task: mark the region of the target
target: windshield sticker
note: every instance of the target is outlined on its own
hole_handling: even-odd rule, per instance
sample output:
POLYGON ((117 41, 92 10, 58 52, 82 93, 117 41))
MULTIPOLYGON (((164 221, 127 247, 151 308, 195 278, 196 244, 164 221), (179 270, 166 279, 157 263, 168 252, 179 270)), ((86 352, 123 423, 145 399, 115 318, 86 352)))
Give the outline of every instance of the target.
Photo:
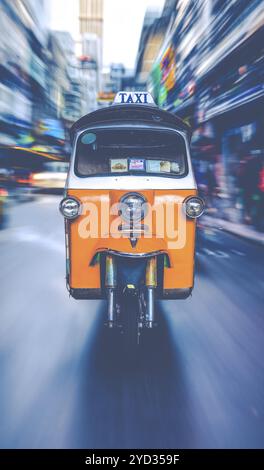
POLYGON ((145 169, 145 161, 142 159, 130 159, 129 162, 129 170, 144 171, 145 169))
POLYGON ((110 159, 110 164, 111 172, 127 172, 128 170, 128 166, 127 159, 110 159))
POLYGON ((170 163, 169 161, 157 160, 148 160, 147 163, 147 172, 158 173, 164 172, 169 173, 170 173, 170 163))
POLYGON ((92 133, 88 133, 84 134, 81 138, 81 142, 86 145, 89 144, 91 144, 95 142, 96 140, 96 134, 92 133))
POLYGON ((180 173, 180 168, 179 163, 175 162, 171 162, 171 171, 175 173, 180 173))

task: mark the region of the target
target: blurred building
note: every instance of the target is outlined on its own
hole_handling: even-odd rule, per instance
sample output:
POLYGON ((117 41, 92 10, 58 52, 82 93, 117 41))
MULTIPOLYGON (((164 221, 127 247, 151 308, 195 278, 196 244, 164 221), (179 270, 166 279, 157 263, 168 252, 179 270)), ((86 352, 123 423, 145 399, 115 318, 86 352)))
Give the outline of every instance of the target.
POLYGON ((167 0, 164 5, 162 13, 157 9, 149 8, 146 12, 143 23, 138 49, 135 68, 135 82, 137 87, 142 89, 146 87, 147 81, 154 62, 155 61, 163 43, 166 33, 172 22, 176 11, 176 0, 167 0))
POLYGON ((69 33, 65 32, 48 31, 48 14, 49 0, 1 0, 0 5, 0 25, 2 36, 0 48, 0 145, 16 145, 32 148, 41 148, 51 152, 60 153, 64 151, 65 132, 72 122, 79 118, 85 112, 84 95, 79 63, 75 57, 75 44, 69 33))
POLYGON ((102 43, 101 39, 96 34, 92 33, 86 33, 82 35, 82 55, 87 58, 90 63, 91 67, 96 73, 95 80, 96 78, 96 85, 99 89, 101 85, 102 61, 102 43))
POLYGON ((119 89, 126 91, 132 91, 136 89, 135 78, 134 70, 132 69, 125 69, 125 71, 122 77, 121 88, 119 89))
POLYGON ((227 217, 237 221, 249 211, 248 220, 252 221, 260 206, 258 201, 263 200, 259 182, 264 155, 263 127, 264 119, 262 110, 264 102, 263 73, 264 69, 264 15, 263 2, 259 0, 248 2, 241 0, 227 1, 199 0, 195 2, 188 0, 179 0, 176 5, 176 13, 166 32, 164 40, 148 77, 148 86, 158 104, 179 115, 193 126, 194 132, 195 151, 194 156, 199 163, 198 180, 205 181, 209 173, 213 171, 212 179, 228 203, 227 217))
POLYGON ((103 107, 111 105, 117 92, 121 90, 135 90, 134 70, 127 70, 123 63, 113 63, 108 67, 103 70, 102 77, 102 90, 98 93, 97 98, 98 107, 103 107))
POLYGON ((101 62, 102 58, 101 51, 101 40, 96 34, 92 33, 86 33, 82 35, 82 39, 81 43, 82 47, 82 55, 78 58, 79 62, 81 80, 82 84, 84 107, 84 114, 88 113, 96 109, 97 105, 97 100, 96 100, 98 91, 101 89, 101 76, 102 66, 101 62))
POLYGON ((65 106, 64 99, 65 93, 69 91, 70 87, 70 80, 68 72, 67 62, 67 58, 63 47, 58 37, 57 36, 56 32, 51 31, 49 34, 48 48, 49 52, 49 73, 47 77, 48 84, 47 85, 47 89, 49 90, 50 100, 50 104, 51 108, 50 111, 54 116, 58 118, 62 118, 63 111, 65 106))
POLYGON ((24 19, 23 21, 27 28, 29 28, 41 44, 45 44, 46 37, 48 26, 48 20, 49 0, 15 0, 7 3, 12 3, 17 5, 18 10, 24 19))
POLYGON ((47 33, 47 4, 44 0, 40 2, 25 0, 15 0, 11 2, 2 0, 0 4, 0 24, 1 32, 0 57, 0 117, 2 132, 1 141, 15 139, 20 131, 24 131, 31 127, 32 122, 39 112, 45 106, 46 98, 46 55, 47 33))
POLYGON ((112 63, 109 67, 105 68, 103 74, 102 90, 105 92, 110 92, 114 94, 121 90, 135 90, 135 77, 133 69, 126 69, 123 63, 112 63))
POLYGON ((125 76, 126 70, 123 63, 114 63, 110 65, 110 79, 112 86, 112 90, 115 94, 118 91, 123 89, 122 84, 123 84, 123 80, 125 76))
POLYGON ((81 46, 82 54, 79 59, 84 96, 85 110, 86 114, 97 108, 97 98, 98 92, 102 90, 102 48, 103 26, 103 0, 79 0, 79 19, 81 38, 81 46))
POLYGON ((159 26, 159 10, 148 9, 146 12, 143 23, 136 60, 135 71, 135 81, 141 88, 145 88, 148 77, 154 61, 162 44, 164 37, 164 31, 159 26))
POLYGON ((61 31, 55 31, 53 33, 60 45, 60 47, 63 51, 66 61, 66 71, 68 83, 66 88, 63 91, 63 107, 61 113, 62 118, 66 121, 66 125, 69 126, 85 113, 85 91, 81 75, 80 64, 75 53, 75 43, 69 32, 61 31))
POLYGON ((102 39, 103 33, 103 0, 79 0, 79 12, 80 34, 91 33, 95 34, 102 39))

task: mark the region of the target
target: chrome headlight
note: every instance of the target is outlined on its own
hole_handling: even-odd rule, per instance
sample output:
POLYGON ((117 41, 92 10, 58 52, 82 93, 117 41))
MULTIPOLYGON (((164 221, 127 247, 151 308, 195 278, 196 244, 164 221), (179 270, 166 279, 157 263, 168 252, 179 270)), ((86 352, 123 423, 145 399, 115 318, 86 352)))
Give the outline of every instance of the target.
POLYGON ((80 203, 77 199, 70 197, 65 197, 60 203, 60 204, 59 208, 62 215, 67 219, 74 219, 79 216, 80 210, 80 203))
POLYGON ((147 212, 146 207, 146 201, 145 197, 140 194, 136 193, 128 193, 123 196, 120 200, 120 205, 119 214, 125 221, 130 222, 138 222, 145 217, 147 212))
POLYGON ((191 218, 197 218, 201 216, 203 214, 204 210, 204 202, 200 197, 194 196, 196 197, 190 197, 184 201, 184 208, 187 216, 191 218))

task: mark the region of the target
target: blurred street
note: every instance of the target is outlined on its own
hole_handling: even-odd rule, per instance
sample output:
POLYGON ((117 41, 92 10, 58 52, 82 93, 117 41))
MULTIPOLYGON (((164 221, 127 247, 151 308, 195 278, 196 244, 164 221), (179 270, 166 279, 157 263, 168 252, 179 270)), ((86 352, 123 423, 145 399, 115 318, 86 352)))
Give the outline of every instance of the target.
POLYGON ((197 244, 197 267, 196 284, 192 298, 185 301, 167 301, 159 304, 160 326, 144 347, 141 360, 135 368, 128 367, 103 326, 105 303, 97 301, 76 301, 68 297, 65 285, 64 225, 58 210, 59 196, 45 195, 30 202, 14 205, 10 210, 7 228, 0 232, 1 280, 0 364, 0 448, 143 448, 264 447, 264 383, 263 252, 262 248, 216 229, 204 229, 199 232, 197 244))

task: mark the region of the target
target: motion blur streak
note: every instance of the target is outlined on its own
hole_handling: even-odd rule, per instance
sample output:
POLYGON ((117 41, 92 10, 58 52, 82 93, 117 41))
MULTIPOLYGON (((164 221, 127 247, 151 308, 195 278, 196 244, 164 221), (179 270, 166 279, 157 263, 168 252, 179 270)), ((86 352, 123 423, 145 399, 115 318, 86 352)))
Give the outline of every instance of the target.
POLYGON ((65 295, 64 274, 64 254, 60 248, 63 243, 63 223, 57 209, 59 200, 56 196, 41 196, 33 202, 11 207, 9 227, 0 233, 1 281, 0 364, 1 373, 0 392, 0 447, 31 448, 57 448, 172 447, 263 447, 264 370, 263 366, 264 334, 262 301, 263 283, 263 255, 261 247, 241 240, 216 229, 201 227, 197 243, 197 275, 195 292, 191 300, 161 302, 158 309, 161 325, 153 338, 145 343, 140 361, 135 368, 129 367, 119 355, 118 348, 102 325, 105 312, 103 302, 91 301, 76 302, 65 295))

